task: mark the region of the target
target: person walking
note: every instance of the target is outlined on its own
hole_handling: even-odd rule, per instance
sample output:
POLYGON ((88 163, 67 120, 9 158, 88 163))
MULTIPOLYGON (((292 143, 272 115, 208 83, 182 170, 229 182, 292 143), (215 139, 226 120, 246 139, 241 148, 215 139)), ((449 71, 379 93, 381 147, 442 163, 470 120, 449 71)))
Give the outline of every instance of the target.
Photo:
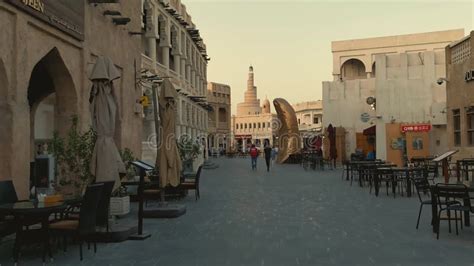
POLYGON ((267 169, 267 172, 269 172, 270 166, 270 160, 272 156, 272 151, 273 151, 269 144, 267 143, 266 143, 264 148, 264 152, 267 169))
POLYGON ((272 165, 273 164, 275 160, 278 153, 278 149, 277 147, 273 147, 272 152, 272 159, 271 157, 272 161, 272 165))
POLYGON ((257 162, 258 154, 259 154, 258 150, 254 144, 252 144, 252 145, 249 152, 251 157, 252 170, 256 170, 257 168, 257 162))

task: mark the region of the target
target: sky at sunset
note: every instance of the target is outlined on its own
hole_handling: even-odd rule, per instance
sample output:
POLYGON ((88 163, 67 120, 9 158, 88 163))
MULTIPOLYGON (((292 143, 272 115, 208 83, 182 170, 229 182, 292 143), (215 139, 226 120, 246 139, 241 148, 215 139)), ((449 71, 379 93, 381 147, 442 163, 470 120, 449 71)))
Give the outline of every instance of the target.
POLYGON ((325 1, 309 0, 305 1, 229 0, 182 0, 206 43, 210 61, 208 67, 208 81, 230 84, 232 92, 232 109, 234 114, 236 104, 242 101, 247 79, 248 65, 253 64, 255 73, 255 82, 258 89, 258 97, 263 100, 267 94, 269 99, 279 97, 285 98, 291 103, 322 99, 322 81, 332 80, 332 66, 331 41, 404 34, 464 28, 466 36, 473 28, 473 20, 474 6, 473 1, 357 1, 353 0, 339 1, 325 1))

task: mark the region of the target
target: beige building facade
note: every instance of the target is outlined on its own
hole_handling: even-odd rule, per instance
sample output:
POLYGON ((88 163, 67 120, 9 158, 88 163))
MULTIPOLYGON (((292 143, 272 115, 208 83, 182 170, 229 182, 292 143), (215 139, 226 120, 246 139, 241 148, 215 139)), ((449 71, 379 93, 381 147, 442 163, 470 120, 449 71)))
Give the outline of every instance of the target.
POLYGON ((231 89, 229 85, 212 82, 209 82, 207 89, 207 101, 210 107, 208 114, 209 119, 208 124, 208 150, 215 152, 224 151, 230 151, 231 147, 231 89))
POLYGON ((276 115, 271 113, 271 105, 268 99, 264 99, 262 106, 260 106, 260 99, 257 98, 257 88, 254 83, 254 69, 250 65, 248 74, 247 89, 245 92, 244 102, 237 104, 237 115, 232 117, 232 133, 233 141, 232 150, 246 151, 251 144, 254 144, 258 147, 263 147, 266 141, 271 145, 273 145, 276 132, 279 128, 276 115))
MULTIPOLYGON (((180 0, 165 1, 153 0, 142 0, 142 13, 143 19, 142 28, 143 32, 142 39, 142 71, 146 71, 161 78, 166 78, 170 80, 179 94, 177 101, 177 108, 176 139, 187 136, 199 141, 206 147, 208 128, 208 113, 206 101, 207 91, 207 65, 208 59, 205 45, 196 26, 192 21, 191 15, 187 12, 186 7, 180 0)), ((156 156, 156 148, 154 136, 155 130, 153 111, 153 107, 151 103, 145 110, 143 145, 143 160, 153 161, 156 156)), ((151 98, 152 93, 151 88, 153 83, 144 81, 143 86, 144 94, 151 98)))
POLYGON ((317 101, 311 101, 298 103, 293 105, 296 115, 298 123, 299 132, 304 135, 309 134, 318 134, 322 131, 323 119, 323 110, 322 99, 317 101))
POLYGON ((474 70, 474 57, 472 51, 472 47, 474 47, 474 33, 472 30, 469 35, 457 41, 452 43, 446 47, 446 65, 447 77, 444 81, 447 89, 447 106, 446 111, 447 115, 448 145, 450 150, 460 150, 454 155, 454 159, 472 158, 474 155, 474 82, 473 78, 474 70))
POLYGON ((140 64, 140 38, 128 33, 140 31, 140 1, 124 1, 119 4, 93 4, 88 1, 56 1, 48 0, 30 1, 9 0, 0 2, 0 27, 2 31, 0 38, 0 146, 2 153, 0 160, 0 179, 12 179, 20 197, 24 199, 28 194, 30 183, 30 161, 34 161, 38 142, 50 142, 54 129, 64 136, 71 127, 71 116, 78 115, 80 129, 87 130, 91 124, 89 106, 89 95, 92 84, 89 75, 98 56, 105 56, 110 58, 120 72, 120 78, 114 82, 119 111, 117 120, 115 140, 119 148, 129 148, 139 157, 141 152, 141 131, 142 123, 141 112, 136 112, 136 101, 140 98, 142 91, 136 85, 134 63, 140 64), (107 10, 119 11, 122 16, 113 18, 103 14, 107 10))
POLYGON ((318 139, 322 134, 322 128, 323 110, 322 99, 317 101, 311 101, 298 103, 293 105, 297 118, 298 126, 302 141, 302 148, 306 149, 310 149, 315 148, 315 142, 316 144, 318 139))
POLYGON ((464 34, 462 29, 444 31, 332 42, 334 81, 323 82, 324 119, 323 124, 325 128, 330 124, 339 127, 344 127, 346 131, 345 147, 347 159, 357 149, 366 152, 376 150, 377 158, 390 160, 401 164, 411 152, 412 157, 438 154, 447 150, 446 135, 446 116, 444 110, 446 105, 445 84, 437 85, 437 79, 445 76, 445 54, 444 47, 464 34), (406 126, 416 125, 408 129, 418 131, 405 134, 406 126), (407 142, 406 149, 400 146, 403 141, 407 142), (415 148, 411 147, 416 142, 415 148))

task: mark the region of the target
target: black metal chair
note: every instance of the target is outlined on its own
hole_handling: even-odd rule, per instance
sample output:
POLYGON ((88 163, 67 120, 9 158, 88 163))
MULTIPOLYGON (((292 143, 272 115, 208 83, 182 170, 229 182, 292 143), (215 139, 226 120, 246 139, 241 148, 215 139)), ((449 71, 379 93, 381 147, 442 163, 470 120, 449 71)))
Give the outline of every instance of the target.
MULTIPOLYGON (((17 202, 18 198, 12 180, 7 180, 5 181, 0 181, 0 204, 4 204, 17 202)), ((13 219, 9 219, 6 213, 0 213, 0 238, 10 235, 15 233, 15 225, 13 219)))
POLYGON ((377 169, 378 186, 380 190, 381 184, 385 183, 386 187, 386 191, 387 197, 389 194, 389 188, 392 187, 392 190, 394 198, 395 198, 395 190, 396 182, 395 180, 393 171, 390 169, 377 169))
POLYGON ((116 181, 109 181, 105 182, 99 182, 95 184, 101 184, 103 185, 102 194, 99 201, 98 205, 97 220, 96 225, 98 226, 105 227, 107 232, 109 232, 109 224, 110 204, 110 200, 113 190, 115 182, 116 181))
POLYGON ((80 210, 79 220, 70 220, 66 219, 51 223, 50 228, 53 232, 64 237, 64 249, 66 249, 66 241, 68 236, 76 238, 79 242, 80 252, 80 260, 82 261, 83 257, 82 246, 84 241, 93 242, 94 246, 94 254, 97 250, 97 246, 93 236, 95 235, 96 229, 98 209, 99 204, 103 191, 104 184, 94 184, 88 186, 84 195, 80 210))
POLYGON ((349 166, 349 161, 345 160, 342 163, 343 170, 341 176, 341 177, 343 181, 346 177, 350 167, 349 166))
POLYGON ((432 204, 430 192, 430 185, 428 179, 424 177, 419 177, 421 178, 414 178, 412 179, 415 186, 420 203, 419 213, 418 216, 417 220, 416 229, 418 229, 419 225, 420 218, 423 206, 426 205, 430 205, 432 204), (427 196, 430 199, 426 199, 427 196))
POLYGON ((8 180, 4 181, 0 181, 0 204, 10 203, 14 203, 18 201, 18 199, 14 185, 12 181, 13 180, 8 180))
POLYGON ((458 220, 461 224, 461 230, 463 227, 463 212, 469 212, 471 208, 469 201, 469 193, 465 185, 457 184, 437 184, 435 189, 439 208, 438 215, 438 226, 437 239, 439 239, 439 225, 441 218, 441 214, 444 210, 447 214, 447 218, 442 219, 444 220, 448 220, 449 227, 449 231, 451 234, 451 220, 455 221, 456 229, 456 233, 458 236, 458 220), (451 211, 454 211, 454 219, 451 216, 451 211), (467 205, 463 205, 463 202, 467 202, 467 205), (459 219, 458 216, 458 212, 460 212, 459 219))
POLYGON ((357 177, 359 181, 360 175, 359 177, 360 171, 359 172, 360 165, 356 164, 352 164, 349 168, 350 174, 350 184, 352 187, 352 184, 355 178, 355 174, 357 174, 357 177))
POLYGON ((194 180, 190 180, 188 179, 181 183, 179 187, 186 190, 195 190, 195 192, 196 202, 200 197, 200 192, 199 188, 200 178, 202 168, 202 164, 198 169, 194 180))

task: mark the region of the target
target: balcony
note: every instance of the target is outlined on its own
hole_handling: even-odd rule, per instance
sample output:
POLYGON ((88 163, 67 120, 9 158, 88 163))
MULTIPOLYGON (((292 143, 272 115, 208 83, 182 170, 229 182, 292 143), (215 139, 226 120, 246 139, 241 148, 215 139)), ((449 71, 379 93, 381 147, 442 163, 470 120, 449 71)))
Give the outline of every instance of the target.
POLYGON ((168 68, 165 66, 157 62, 156 64, 158 73, 164 76, 168 76, 168 68))
POLYGON ((142 68, 145 69, 151 70, 154 69, 153 64, 153 60, 149 57, 144 54, 142 54, 142 68))

